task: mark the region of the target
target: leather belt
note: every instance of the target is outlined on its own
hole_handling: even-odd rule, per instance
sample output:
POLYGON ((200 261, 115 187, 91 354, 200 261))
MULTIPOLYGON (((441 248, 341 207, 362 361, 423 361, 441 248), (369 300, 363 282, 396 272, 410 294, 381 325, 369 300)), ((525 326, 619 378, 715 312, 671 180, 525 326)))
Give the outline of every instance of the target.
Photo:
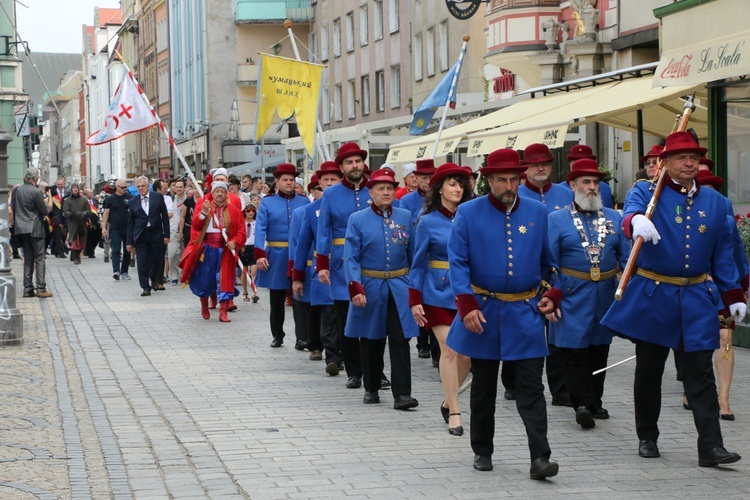
POLYGON ((429 263, 430 268, 437 269, 448 270, 449 268, 449 263, 448 261, 444 261, 430 260, 429 263))
POLYGON ((529 300, 537 295, 537 290, 535 289, 526 292, 514 293, 505 293, 491 292, 485 289, 472 284, 472 290, 475 294, 480 295, 488 296, 495 299, 510 302, 529 300))
POLYGON ((334 238, 332 242, 333 245, 336 246, 341 246, 345 244, 345 238, 334 238))
POLYGON ((379 271, 375 270, 363 269, 361 271, 362 276, 371 277, 371 278, 388 279, 400 277, 404 276, 408 274, 409 270, 408 268, 403 268, 390 271, 379 271))
POLYGON ((289 246, 288 242, 284 241, 267 241, 266 244, 267 247, 287 247, 289 246))
POLYGON ((655 281, 657 285, 661 283, 665 283, 680 286, 686 286, 698 284, 705 282, 708 274, 704 273, 698 276, 690 277, 675 277, 663 275, 654 272, 638 268, 636 274, 655 281))
MULTIPOLYGON (((579 271, 568 268, 561 268, 562 273, 582 280, 593 281, 590 274, 586 272, 579 271)), ((606 280, 612 278, 616 276, 617 270, 613 269, 608 271, 601 271, 599 280, 606 280)))

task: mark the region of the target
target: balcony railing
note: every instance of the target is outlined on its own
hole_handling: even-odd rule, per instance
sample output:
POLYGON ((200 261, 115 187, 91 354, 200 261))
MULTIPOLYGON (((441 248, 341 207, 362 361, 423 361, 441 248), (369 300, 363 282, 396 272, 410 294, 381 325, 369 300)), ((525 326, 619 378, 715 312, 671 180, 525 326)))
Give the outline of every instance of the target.
POLYGON ((251 86, 257 85, 259 69, 259 65, 255 64, 238 64, 238 75, 237 77, 238 85, 253 85, 251 86))
POLYGON ((286 19, 298 22, 307 22, 313 20, 313 9, 310 0, 236 0, 236 23, 265 23, 282 22, 286 19))

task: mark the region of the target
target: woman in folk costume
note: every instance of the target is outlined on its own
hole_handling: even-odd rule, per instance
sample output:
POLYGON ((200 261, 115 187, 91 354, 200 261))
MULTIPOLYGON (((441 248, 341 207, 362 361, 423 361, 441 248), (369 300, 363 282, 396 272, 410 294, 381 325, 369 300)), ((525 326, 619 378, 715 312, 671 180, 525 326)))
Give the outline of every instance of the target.
POLYGON ((212 199, 204 202, 200 211, 196 210, 192 219, 191 239, 183 255, 180 266, 183 270, 181 281, 190 285, 191 291, 200 298, 202 315, 207 321, 210 317, 209 306, 209 297, 215 294, 218 298, 220 312, 219 317, 220 322, 231 322, 227 314, 230 302, 239 292, 235 287, 235 272, 239 252, 243 249, 246 239, 245 223, 242 212, 228 202, 228 187, 226 182, 214 182, 211 187, 212 199))

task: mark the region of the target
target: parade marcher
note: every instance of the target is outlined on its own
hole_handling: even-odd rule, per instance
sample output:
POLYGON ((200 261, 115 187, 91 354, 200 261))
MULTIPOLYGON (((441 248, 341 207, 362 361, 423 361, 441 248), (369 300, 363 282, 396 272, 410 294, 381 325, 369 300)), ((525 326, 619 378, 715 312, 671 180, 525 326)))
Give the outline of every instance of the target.
MULTIPOLYGON (((597 157, 593 153, 592 148, 586 145, 580 144, 572 146, 569 154, 566 157, 572 169, 572 163, 581 159, 588 159, 596 161, 597 157)), ((599 192, 604 207, 614 209, 614 200, 613 200, 611 188, 607 182, 603 181, 599 183, 599 192)), ((570 188, 569 182, 565 180, 558 183, 563 187, 570 188)))
MULTIPOLYGON (((298 297, 308 295, 311 305, 307 328, 308 336, 308 349, 312 360, 316 350, 324 351, 326 365, 325 372, 332 376, 338 375, 343 361, 338 336, 336 313, 331 296, 330 285, 323 284, 317 278, 314 263, 314 249, 317 241, 318 221, 322 197, 318 197, 311 204, 303 207, 303 215, 299 237, 295 253, 292 274, 294 295, 298 297)), ((316 189, 322 195, 330 187, 339 183, 343 175, 341 169, 332 161, 325 161, 315 175, 319 184, 316 189)))
POLYGON ((203 203, 201 211, 195 211, 193 218, 191 240, 185 251, 180 263, 183 270, 181 281, 189 284, 191 291, 200 298, 202 318, 210 320, 209 298, 216 293, 219 304, 219 322, 231 322, 227 314, 231 299, 239 293, 235 286, 235 271, 240 251, 244 246, 246 240, 244 219, 241 211, 228 203, 228 187, 226 182, 214 181, 212 185, 212 199, 203 203))
POLYGON ((345 331, 347 338, 360 338, 360 355, 365 393, 363 400, 365 404, 378 404, 384 365, 383 357, 387 338, 391 364, 391 389, 394 399, 394 409, 405 410, 418 406, 418 401, 411 396, 411 372, 409 339, 418 335, 418 329, 408 306, 408 275, 413 253, 413 227, 409 211, 392 207, 397 183, 392 170, 382 169, 374 172, 367 184, 372 201, 371 208, 354 213, 350 216, 345 236, 344 265, 351 301, 345 331))
POLYGON ((173 212, 170 218, 170 233, 172 236, 167 247, 168 279, 172 285, 177 285, 180 277, 179 261, 184 250, 185 242, 179 229, 180 222, 183 206, 186 200, 185 189, 185 181, 179 177, 171 183, 172 195, 173 212))
POLYGON ((417 167, 416 163, 408 163, 402 166, 402 170, 404 185, 405 186, 397 188, 395 197, 398 201, 406 195, 418 189, 418 183, 416 177, 415 171, 417 167))
POLYGON ((440 409, 443 418, 449 425, 449 434, 462 436, 463 429, 457 391, 468 375, 470 368, 470 359, 445 346, 449 328, 456 314, 455 299, 450 283, 447 245, 453 219, 458 205, 472 198, 469 183, 470 174, 454 163, 447 163, 440 166, 430 180, 430 189, 425 196, 425 208, 417 223, 415 249, 410 275, 409 303, 415 320, 419 326, 432 331, 439 343, 441 355, 439 361, 440 377, 445 397, 440 409))
POLYGON ((461 168, 469 174, 469 188, 471 195, 471 200, 477 197, 476 190, 475 192, 476 186, 476 182, 479 176, 479 172, 474 172, 470 166, 461 166, 461 168))
POLYGON ((15 236, 19 241, 24 253, 23 268, 23 297, 34 297, 47 298, 52 297, 52 293, 46 290, 46 258, 44 226, 46 222, 45 218, 49 212, 49 206, 44 200, 43 194, 37 189, 35 185, 39 178, 39 169, 30 166, 25 173, 23 183, 14 189, 12 193, 11 204, 12 222, 15 228, 15 236))
POLYGON ((83 188, 83 194, 89 203, 90 211, 86 224, 87 229, 86 244, 84 255, 89 258, 95 258, 95 251, 101 240, 102 234, 98 200, 94 195, 93 190, 89 188, 83 188))
POLYGON ((288 243, 292 214, 294 210, 310 203, 306 197, 297 195, 294 191, 295 178, 297 174, 296 167, 289 163, 281 163, 273 175, 277 179, 278 193, 265 197, 259 207, 255 228, 255 256, 258 269, 256 286, 269 289, 270 314, 270 327, 273 338, 271 347, 281 347, 285 336, 284 327, 286 293, 291 286, 288 264, 289 260, 288 243))
POLYGON ((652 196, 647 183, 636 183, 624 209, 623 230, 627 237, 642 237, 644 242, 636 262, 637 268, 622 299, 614 302, 602 321, 603 325, 635 341, 636 359, 634 390, 636 431, 639 439, 638 455, 648 458, 660 456, 657 442, 659 435, 658 421, 661 405, 661 388, 664 366, 670 348, 679 350, 685 391, 691 406, 698 435, 699 466, 714 466, 737 462, 741 456, 724 449, 719 420, 719 407, 712 364, 713 353, 719 346, 719 324, 717 318, 717 305, 720 299, 731 316, 744 318, 746 306, 731 245, 716 243, 732 241, 724 198, 715 191, 701 188, 695 181, 700 157, 706 152, 687 131, 669 134, 664 150, 658 155, 667 168, 664 188, 650 220, 644 214, 652 196), (714 282, 706 281, 709 272, 714 282))
MULTIPOLYGON (((524 150, 522 164, 527 167, 525 180, 518 190, 518 196, 542 202, 547 208, 549 214, 572 203, 574 195, 570 189, 551 182, 551 174, 554 157, 547 146, 539 143, 528 145, 524 150)), ((546 373, 549 390, 552 396, 552 406, 572 406, 564 381, 564 371, 562 357, 555 345, 549 345, 549 355, 546 360, 546 373)), ((508 369, 513 365, 511 363, 503 366, 503 382, 512 393, 513 375, 508 373, 508 369)))
POLYGON ((141 176, 135 179, 135 184, 138 194, 129 200, 129 207, 126 240, 126 250, 136 249, 137 268, 140 286, 142 290, 141 296, 151 296, 151 290, 159 290, 159 273, 163 269, 164 255, 164 250, 170 239, 169 218, 167 207, 162 194, 155 191, 150 191, 147 176, 141 176))
POLYGON ((448 243, 450 275, 458 311, 448 335, 447 345, 459 353, 471 358, 473 378, 470 397, 471 417, 470 435, 472 448, 475 454, 474 468, 481 471, 493 470, 492 459, 499 362, 513 361, 516 378, 516 406, 526 428, 531 459, 530 478, 543 479, 558 474, 558 463, 548 461, 551 453, 547 437, 547 412, 542 377, 544 358, 548 352, 542 315, 558 311, 562 292, 554 288, 538 298, 543 278, 556 264, 549 248, 547 225, 548 212, 545 206, 537 202, 518 196, 520 174, 526 167, 521 163, 517 152, 511 149, 499 149, 488 155, 486 166, 481 169, 490 189, 490 194, 460 205, 452 225, 448 243), (497 228, 502 228, 503 235, 500 239, 497 228))
POLYGON ((599 171, 597 162, 591 158, 573 161, 567 180, 574 193, 574 203, 550 214, 548 224, 550 248, 560 271, 560 287, 564 293, 561 308, 565 313, 559 318, 551 318, 549 326, 549 342, 560 349, 564 363, 565 382, 575 410, 576 422, 585 429, 595 427, 595 419, 608 419, 610 414, 602 406, 605 372, 595 375, 591 373, 606 366, 613 332, 599 323, 615 298, 617 265, 626 266, 630 243, 620 231, 620 214, 616 210, 605 207, 598 189, 604 174, 599 171))
POLYGON ((109 196, 104 200, 102 226, 103 237, 110 240, 111 254, 111 262, 113 270, 113 277, 114 281, 125 280, 130 280, 129 269, 131 253, 125 248, 127 244, 127 234, 129 207, 129 202, 132 197, 127 188, 127 182, 123 179, 116 179, 115 184, 115 194, 109 196))
POLYGON ((71 261, 76 265, 81 263, 80 257, 81 253, 86 250, 87 223, 91 210, 88 200, 83 196, 79 185, 75 183, 71 185, 70 194, 63 202, 62 209, 63 214, 67 223, 67 242, 71 252, 71 261))

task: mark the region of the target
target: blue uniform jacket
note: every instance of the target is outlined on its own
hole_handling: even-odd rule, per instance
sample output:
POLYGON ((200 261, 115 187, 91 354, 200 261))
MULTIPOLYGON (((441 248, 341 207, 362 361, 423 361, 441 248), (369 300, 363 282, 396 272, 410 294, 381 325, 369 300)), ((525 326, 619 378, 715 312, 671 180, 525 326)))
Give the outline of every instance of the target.
MULTIPOLYGON (((601 319, 607 311, 614 300, 614 294, 618 284, 616 276, 596 282, 577 278, 566 274, 559 274, 559 287, 565 292, 561 308, 563 312, 557 323, 549 322, 549 342, 559 347, 582 349, 592 345, 610 345, 614 332, 600 324, 601 319)), ((567 268, 589 274, 591 266, 587 253, 581 243, 581 237, 573 222, 571 211, 564 209, 550 213, 548 220, 549 239, 551 250, 560 268, 567 268)), ((615 210, 604 207, 603 211, 608 231, 600 258, 599 269, 603 272, 626 266, 631 244, 621 231, 621 215, 615 210)), ((598 242, 598 234, 595 230, 594 222, 597 217, 597 212, 579 212, 589 242, 598 242)))
MULTIPOLYGON (((600 195, 601 195, 602 203, 604 207, 614 209, 614 203, 611 188, 608 183, 602 181, 599 185, 600 195)), ((563 181, 558 184, 565 187, 572 191, 572 189, 567 181, 563 181)))
POLYGON ((361 189, 357 190, 345 177, 341 182, 326 189, 321 200, 316 246, 317 255, 316 260, 317 271, 329 270, 331 282, 331 299, 336 300, 349 300, 347 282, 343 268, 344 260, 344 244, 334 244, 334 240, 343 240, 346 235, 347 225, 350 215, 368 207, 371 199, 367 187, 362 184, 361 189))
MULTIPOLYGON (((719 347, 719 325, 717 313, 721 298, 726 306, 732 303, 745 301, 739 286, 739 276, 731 243, 731 229, 727 218, 724 197, 716 191, 699 188, 691 199, 668 177, 651 220, 662 238, 656 246, 650 242, 643 244, 636 263, 639 268, 673 277, 695 277, 708 272, 714 280, 691 285, 681 286, 655 281, 636 274, 632 277, 621 301, 614 302, 602 321, 604 325, 627 337, 677 349, 682 340, 686 351, 713 350, 719 347)), ((635 214, 644 213, 652 195, 647 183, 637 183, 632 189, 624 210, 623 229, 626 236, 631 237, 631 219, 635 214)))
MULTIPOLYGON (((293 211, 291 224, 289 234, 289 254, 290 266, 293 270, 293 266, 297 250, 304 217, 304 210, 308 205, 298 208, 293 211)), ((303 284, 303 290, 311 290, 311 276, 305 273, 303 284)), ((299 300, 300 302, 311 303, 310 293, 306 294, 304 293, 300 295, 299 300)), ((312 259, 312 249, 311 246, 308 250, 309 259, 312 259)))
POLYGON ((419 333, 418 327, 412 316, 408 303, 408 293, 409 279, 408 275, 386 279, 363 276, 362 270, 387 271, 395 271, 410 267, 414 248, 413 230, 410 211, 393 207, 390 217, 374 207, 351 215, 347 229, 344 249, 346 278, 349 283, 349 293, 352 298, 358 293, 365 293, 367 303, 365 307, 356 307, 350 303, 345 330, 345 336, 372 339, 385 339, 387 334, 386 325, 388 294, 391 293, 397 307, 405 338, 416 337, 419 333))
POLYGON ((548 354, 543 317, 537 310, 538 301, 536 297, 521 301, 502 301, 472 292, 472 284, 493 292, 512 294, 530 291, 538 287, 542 278, 556 264, 549 247, 547 225, 547 208, 539 202, 518 197, 511 213, 491 194, 466 202, 459 206, 452 226, 448 246, 451 285, 457 298, 458 312, 449 332, 447 345, 459 353, 476 358, 508 361, 543 357, 548 354), (466 313, 479 307, 487 322, 483 325, 484 331, 481 335, 468 331, 462 320, 466 313))
POLYGON ((298 210, 303 212, 301 226, 294 256, 293 279, 303 281, 303 297, 306 296, 313 306, 333 304, 330 294, 330 285, 326 285, 318 281, 314 258, 314 251, 318 226, 318 215, 320 211, 321 200, 319 199, 298 210), (312 261, 312 265, 307 264, 312 261))
POLYGON ((423 208, 424 202, 424 195, 419 189, 404 196, 400 201, 400 208, 402 208, 410 211, 412 215, 412 221, 415 225, 419 215, 423 208))
POLYGON ((309 200, 305 197, 298 195, 287 196, 280 193, 263 198, 258 211, 255 228, 255 259, 266 257, 270 263, 267 271, 257 270, 256 286, 272 289, 288 289, 290 285, 288 270, 289 250, 288 246, 268 246, 268 243, 288 245, 289 233, 293 211, 297 208, 309 204, 309 200))
POLYGON ((735 263, 740 274, 741 283, 743 291, 747 292, 748 284, 748 276, 750 273, 750 264, 747 257, 736 222, 733 208, 730 200, 725 196, 726 211, 732 233, 732 241, 735 263))
POLYGON ((453 214, 444 208, 421 216, 417 225, 415 249, 410 276, 410 305, 422 304, 449 309, 456 309, 455 299, 450 282, 448 269, 442 269, 430 266, 430 261, 448 263, 448 240, 453 220, 453 214))
POLYGON ((524 198, 534 200, 543 203, 546 207, 549 213, 560 209, 573 202, 574 195, 571 189, 549 182, 541 190, 537 188, 527 180, 518 187, 518 195, 524 198))

